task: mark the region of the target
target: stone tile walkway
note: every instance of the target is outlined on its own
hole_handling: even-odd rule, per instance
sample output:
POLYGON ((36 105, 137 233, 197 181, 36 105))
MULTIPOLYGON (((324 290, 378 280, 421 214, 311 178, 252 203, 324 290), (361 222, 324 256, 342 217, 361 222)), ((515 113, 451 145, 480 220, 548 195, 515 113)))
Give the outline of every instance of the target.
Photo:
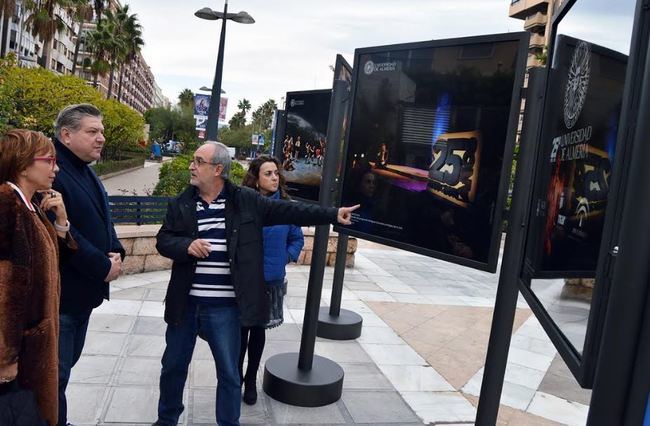
MULTIPOLYGON (((345 342, 317 339, 315 353, 339 363, 345 372, 343 396, 337 403, 317 408, 293 407, 271 399, 260 390, 258 404, 242 408, 242 424, 471 424, 474 420, 498 276, 367 243, 359 246, 355 268, 346 269, 343 307, 356 312, 365 319, 360 339, 345 342)), ((151 423, 156 417, 160 360, 164 347, 163 299, 169 275, 168 270, 122 277, 112 284, 112 299, 93 312, 84 354, 73 372, 68 393, 71 422, 78 425, 134 425, 151 423)), ((585 424, 589 392, 578 387, 523 299, 519 304, 498 424, 522 425, 585 424)), ((181 420, 184 425, 214 424, 215 371, 208 345, 199 338, 194 354, 184 398, 186 409, 181 420)), ((289 266, 288 271, 289 286, 285 306, 285 324, 268 332, 263 361, 274 354, 299 350, 309 266, 289 266)), ((333 269, 326 268, 322 304, 328 305, 333 269)), ((257 381, 261 388, 261 369, 257 381)))

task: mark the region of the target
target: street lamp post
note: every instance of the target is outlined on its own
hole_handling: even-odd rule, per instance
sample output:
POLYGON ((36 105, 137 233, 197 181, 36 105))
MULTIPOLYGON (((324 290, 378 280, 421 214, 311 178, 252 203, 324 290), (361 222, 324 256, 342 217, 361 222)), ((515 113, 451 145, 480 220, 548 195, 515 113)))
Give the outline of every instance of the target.
POLYGON ((211 100, 208 111, 208 118, 206 128, 206 136, 207 140, 217 140, 218 132, 218 124, 220 105, 220 98, 223 68, 224 46, 225 42, 226 20, 232 20, 239 23, 250 24, 255 22, 253 18, 245 11, 241 11, 238 13, 228 13, 228 0, 225 0, 223 12, 218 12, 206 7, 195 12, 195 16, 208 20, 215 20, 222 19, 222 24, 219 47, 215 75, 211 93, 211 100))

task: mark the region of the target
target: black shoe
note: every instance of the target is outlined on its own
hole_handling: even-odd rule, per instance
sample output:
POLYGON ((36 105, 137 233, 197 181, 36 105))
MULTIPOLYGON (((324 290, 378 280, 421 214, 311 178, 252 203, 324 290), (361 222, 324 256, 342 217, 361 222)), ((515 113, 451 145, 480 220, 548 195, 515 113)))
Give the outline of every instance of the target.
POLYGON ((253 405, 256 403, 257 399, 257 393, 256 386, 257 385, 253 384, 250 386, 246 385, 245 390, 243 394, 243 401, 248 405, 253 405))

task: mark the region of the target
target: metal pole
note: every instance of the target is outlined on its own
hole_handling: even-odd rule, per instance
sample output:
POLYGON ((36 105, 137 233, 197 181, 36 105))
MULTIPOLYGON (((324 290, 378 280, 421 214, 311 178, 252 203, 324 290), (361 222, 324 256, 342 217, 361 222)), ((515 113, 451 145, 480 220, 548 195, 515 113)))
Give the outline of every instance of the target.
POLYGON ((218 123, 220 111, 220 105, 221 89, 223 68, 226 27, 227 15, 228 1, 226 0, 224 6, 223 17, 216 68, 214 80, 212 87, 211 98, 208 110, 208 118, 206 126, 206 140, 216 141, 218 136, 218 123))
POLYGON ((335 265, 329 312, 330 316, 339 316, 341 307, 342 293, 344 276, 347 257, 348 239, 348 235, 340 233, 338 233, 338 240, 337 244, 335 265))
POLYGON ((515 180, 502 264, 497 291, 484 372, 475 425, 480 426, 492 426, 496 424, 507 361, 518 296, 518 281, 522 263, 534 178, 540 117, 543 109, 544 77, 544 69, 534 68, 529 71, 528 89, 526 99, 526 110, 515 180))
MULTIPOLYGON (((320 302, 322 291, 324 270, 326 265, 327 249, 330 225, 316 226, 307 293, 307 296, 299 356, 298 368, 302 370, 310 370, 312 366, 317 331, 320 302)), ((332 116, 332 111, 340 111, 338 104, 342 103, 343 94, 345 94, 345 90, 336 90, 336 84, 348 83, 336 81, 334 92, 340 94, 331 100, 330 113, 327 138, 327 146, 319 195, 319 204, 323 207, 332 207, 332 195, 335 182, 338 163, 337 159, 338 155, 340 139, 340 130, 334 134, 330 133, 332 120, 338 119, 332 116)))

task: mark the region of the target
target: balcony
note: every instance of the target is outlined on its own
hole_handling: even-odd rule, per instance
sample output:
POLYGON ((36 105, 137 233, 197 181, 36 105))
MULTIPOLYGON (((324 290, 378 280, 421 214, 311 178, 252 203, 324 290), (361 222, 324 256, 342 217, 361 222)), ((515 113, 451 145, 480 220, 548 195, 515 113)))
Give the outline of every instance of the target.
POLYGON ((512 1, 509 10, 509 16, 513 18, 525 20, 527 16, 532 15, 537 12, 546 12, 548 8, 549 0, 520 0, 516 1, 512 1))
POLYGON ((539 34, 531 33, 529 47, 532 49, 539 49, 544 48, 545 45, 546 47, 546 40, 544 36, 539 34))
POLYGON ((541 11, 529 16, 525 19, 524 25, 524 29, 528 31, 535 28, 540 27, 545 27, 547 23, 547 15, 541 11))

